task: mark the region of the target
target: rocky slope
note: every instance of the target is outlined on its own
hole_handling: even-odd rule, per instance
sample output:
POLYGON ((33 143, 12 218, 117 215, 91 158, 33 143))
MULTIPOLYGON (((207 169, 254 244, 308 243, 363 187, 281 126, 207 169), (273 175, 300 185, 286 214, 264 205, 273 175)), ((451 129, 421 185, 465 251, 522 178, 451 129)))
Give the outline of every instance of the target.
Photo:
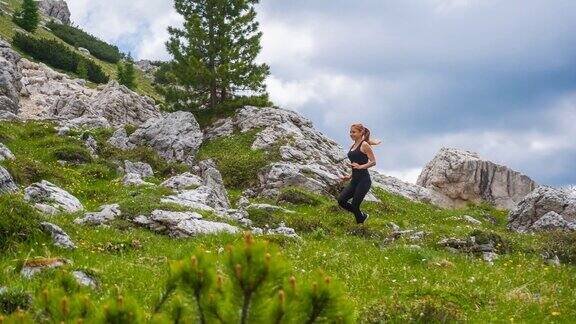
POLYGON ((42 0, 38 2, 38 7, 41 13, 50 18, 50 19, 54 19, 64 24, 70 24, 71 22, 70 18, 71 14, 66 1, 62 0, 42 0))

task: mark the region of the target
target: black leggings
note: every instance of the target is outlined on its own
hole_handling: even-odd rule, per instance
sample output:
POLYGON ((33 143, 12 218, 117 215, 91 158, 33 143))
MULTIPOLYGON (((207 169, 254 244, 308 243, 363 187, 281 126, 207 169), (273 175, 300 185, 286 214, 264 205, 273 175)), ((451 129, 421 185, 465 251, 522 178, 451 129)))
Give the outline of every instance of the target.
POLYGON ((341 193, 338 199, 339 205, 345 209, 351 212, 355 215, 356 219, 362 219, 363 217, 362 213, 360 210, 360 205, 364 198, 368 192, 371 186, 371 179, 369 175, 363 175, 361 176, 353 176, 352 179, 348 185, 341 193), (352 198, 352 202, 349 203, 350 198, 352 198))

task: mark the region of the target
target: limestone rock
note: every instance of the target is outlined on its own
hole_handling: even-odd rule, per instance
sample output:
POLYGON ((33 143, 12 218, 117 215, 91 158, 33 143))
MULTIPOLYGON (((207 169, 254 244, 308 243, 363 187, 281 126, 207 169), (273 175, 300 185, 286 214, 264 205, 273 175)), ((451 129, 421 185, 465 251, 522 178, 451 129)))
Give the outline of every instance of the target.
POLYGON ((29 260, 25 262, 20 272, 23 277, 27 278, 31 278, 38 273, 42 272, 43 270, 60 267, 71 263, 70 261, 65 259, 59 258, 48 258, 44 259, 39 259, 29 260))
POLYGON ((20 108, 19 104, 20 100, 20 93, 22 86, 21 80, 22 78, 21 70, 18 64, 20 63, 21 58, 19 54, 12 50, 9 44, 0 39, 0 119, 13 120, 19 114, 20 108))
POLYGON ((83 54, 89 56, 91 55, 90 51, 87 49, 82 47, 78 47, 77 50, 83 54))
POLYGON ((280 211, 284 213, 288 213, 291 214, 295 213, 294 211, 286 209, 282 207, 268 204, 260 203, 254 203, 256 204, 251 204, 246 207, 247 210, 252 209, 264 210, 270 212, 280 211))
POLYGON ((141 177, 150 177, 154 175, 153 169, 152 168, 149 164, 141 162, 132 162, 127 160, 125 161, 124 162, 125 166, 124 170, 127 174, 131 173, 139 175, 141 177))
POLYGON ((111 145, 117 148, 124 150, 130 149, 135 147, 136 146, 130 143, 129 144, 129 139, 125 128, 123 127, 119 127, 112 135, 108 140, 107 142, 111 145))
POLYGON ((224 232, 233 233, 237 232, 238 228, 225 223, 209 221, 203 220, 200 214, 193 212, 175 212, 160 210, 154 210, 150 216, 139 216, 133 220, 137 224, 147 227, 152 230, 164 234, 178 238, 188 237, 205 234, 212 234, 224 232))
POLYGON ((172 161, 192 163, 199 147, 202 142, 202 133, 198 123, 191 112, 178 111, 156 118, 152 118, 134 132, 129 138, 129 142, 134 145, 148 146, 155 150, 158 154, 168 160, 172 161))
POLYGON ((481 159, 477 153, 450 148, 442 148, 433 159, 424 168, 417 181, 418 185, 440 192, 452 199, 455 205, 463 205, 467 202, 479 203, 484 202, 489 202, 500 208, 511 209, 538 185, 533 180, 526 176, 505 166, 481 159))
POLYGON ((85 142, 85 146, 89 151, 92 156, 97 156, 98 146, 97 142, 96 141, 92 135, 89 135, 85 142))
POLYGON ((139 95, 133 91, 124 86, 119 84, 115 81, 110 81, 90 102, 90 107, 100 115, 105 118, 110 122, 112 126, 119 126, 128 124, 137 126, 142 124, 151 118, 156 118, 160 116, 159 110, 151 98, 139 95))
POLYGON ((542 186, 537 188, 518 203, 517 207, 509 213, 507 228, 514 231, 521 232, 526 232, 536 230, 557 229, 574 230, 576 225, 576 192, 566 189, 559 189, 542 186))
POLYGON ((68 25, 70 24, 70 12, 66 1, 62 0, 40 0, 38 4, 39 11, 45 15, 56 19, 62 23, 68 25))
POLYGON ((559 230, 557 229, 565 230, 569 230, 573 231, 576 230, 576 221, 568 221, 559 214, 553 211, 549 211, 531 225, 531 230, 535 231, 550 230, 559 230))
POLYGON ((283 223, 281 223, 278 228, 272 229, 268 229, 265 234, 270 234, 287 236, 288 237, 299 238, 299 236, 293 228, 288 227, 283 223))
POLYGON ((430 203, 441 207, 448 208, 453 206, 451 199, 441 193, 421 186, 408 183, 393 177, 384 175, 376 171, 371 170, 370 173, 373 186, 381 189, 387 192, 404 197, 410 200, 415 201, 430 203))
POLYGON ((204 182, 202 178, 189 172, 185 172, 185 173, 172 177, 168 179, 161 184, 163 186, 171 189, 180 191, 181 190, 188 189, 192 187, 196 187, 201 186, 204 182))
POLYGON ((54 224, 46 222, 42 222, 41 225, 45 231, 51 234, 52 239, 55 245, 62 248, 67 249, 76 249, 76 246, 71 239, 68 234, 63 231, 60 227, 54 224))
POLYGON ((100 225, 105 224, 117 218, 117 217, 121 216, 121 212, 119 204, 112 204, 110 205, 104 205, 100 207, 100 211, 96 212, 90 212, 85 214, 83 218, 78 218, 73 221, 77 224, 90 225, 100 225))
POLYGON ((220 200, 220 197, 216 191, 210 187, 203 185, 191 190, 186 190, 174 195, 163 198, 161 201, 165 203, 171 203, 187 207, 210 211, 215 211, 219 209, 227 209, 227 203, 220 200))
POLYGON ((314 128, 311 121, 293 111, 279 108, 259 108, 247 106, 242 108, 232 117, 221 119, 205 130, 205 139, 208 140, 229 135, 236 131, 245 132, 255 129, 262 129, 256 136, 251 149, 269 149, 277 147, 281 161, 274 162, 259 172, 259 187, 255 188, 259 196, 268 197, 275 197, 283 187, 294 186, 302 187, 310 191, 330 195, 330 187, 339 182, 339 177, 350 171, 346 165, 344 152, 338 144, 314 128))
POLYGON ((33 184, 25 189, 24 199, 29 202, 35 204, 33 205, 44 213, 53 214, 60 212, 67 212, 72 213, 85 209, 78 199, 66 191, 43 179, 41 182, 33 184))
POLYGON ((478 220, 473 217, 468 215, 463 215, 462 218, 469 223, 475 225, 481 225, 482 223, 482 222, 478 220))
POLYGON ((9 193, 14 192, 18 190, 18 186, 17 186, 9 172, 4 168, 0 165, 0 194, 5 193, 9 193))
POLYGON ((95 278, 94 278, 83 271, 82 271, 77 270, 72 272, 73 277, 75 278, 78 283, 79 284, 86 287, 91 287, 89 288, 95 289, 98 287, 98 283, 95 278))
POLYGON ((141 174, 132 173, 128 173, 123 177, 122 182, 125 186, 143 186, 141 185, 150 186, 155 184, 148 182, 147 183, 144 179, 143 181, 141 174))
POLYGON ((217 208, 218 207, 226 209, 230 208, 230 204, 228 199, 227 192, 224 185, 222 177, 216 166, 215 162, 210 159, 199 162, 200 174, 203 179, 203 184, 208 187, 212 188, 218 202, 217 208))

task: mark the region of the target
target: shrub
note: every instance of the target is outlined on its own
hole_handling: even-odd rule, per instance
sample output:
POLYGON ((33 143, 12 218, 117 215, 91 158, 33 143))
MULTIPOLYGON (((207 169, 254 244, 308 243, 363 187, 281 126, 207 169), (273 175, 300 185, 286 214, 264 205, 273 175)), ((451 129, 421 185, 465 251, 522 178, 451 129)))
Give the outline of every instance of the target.
POLYGON ((32 296, 28 293, 24 291, 20 290, 14 290, 10 289, 2 293, 0 291, 0 314, 5 314, 9 315, 19 310, 27 310, 31 306, 32 300, 32 296))
POLYGON ((344 301, 340 287, 332 282, 330 278, 319 274, 308 283, 299 283, 293 275, 286 281, 287 268, 285 262, 267 242, 254 241, 250 233, 245 233, 243 244, 228 247, 223 269, 218 269, 215 262, 209 253, 199 250, 188 260, 178 262, 171 264, 171 275, 155 309, 157 313, 162 310, 165 303, 177 292, 181 292, 193 302, 196 310, 196 322, 203 323, 215 321, 230 323, 234 322, 245 323, 259 322, 264 323, 299 323, 330 322, 348 323, 353 321, 349 305, 344 301))
POLYGON ((53 149, 52 152, 53 156, 57 159, 76 163, 87 163, 93 161, 89 151, 85 148, 80 146, 74 145, 63 145, 53 149))
POLYGON ((80 55, 74 52, 66 46, 57 40, 39 39, 17 32, 13 39, 13 44, 20 49, 34 58, 62 70, 70 72, 77 72, 78 66, 82 61, 86 64, 88 80, 97 83, 107 83, 109 78, 95 62, 86 59, 80 55))
POLYGON ((118 80, 119 84, 123 85, 133 90, 136 88, 136 73, 134 65, 130 57, 127 61, 117 63, 117 68, 118 80))
POLYGON ((285 202, 295 204, 301 204, 313 206, 317 206, 321 203, 321 199, 317 196, 300 188, 293 187, 289 187, 283 189, 279 194, 277 198, 277 203, 285 202))
POLYGON ((258 182, 258 172, 269 163, 275 160, 274 152, 269 152, 262 150, 252 150, 251 146, 254 139, 255 131, 232 135, 224 138, 220 138, 204 143, 201 147, 196 158, 199 160, 210 158, 214 159, 222 175, 226 188, 241 189, 250 187, 258 182))
POLYGON ((545 234, 543 241, 543 252, 550 256, 557 255, 561 262, 566 263, 572 264, 576 264, 576 232, 554 231, 545 234))
POLYGON ((12 248, 16 248, 15 244, 22 243, 37 242, 46 238, 46 234, 42 232, 40 225, 42 219, 36 210, 27 203, 23 201, 21 197, 12 195, 2 195, 0 198, 0 252, 6 251, 12 248))
POLYGON ((75 47, 83 47, 90 51, 91 55, 105 61, 112 63, 117 63, 122 57, 122 55, 117 47, 109 44, 91 35, 76 27, 60 24, 53 21, 47 24, 47 27, 51 29, 52 33, 67 43, 75 47))
POLYGON ((20 10, 16 12, 13 16, 13 22, 22 28, 29 32, 34 32, 37 28, 40 21, 40 16, 37 3, 35 0, 24 0, 20 10))

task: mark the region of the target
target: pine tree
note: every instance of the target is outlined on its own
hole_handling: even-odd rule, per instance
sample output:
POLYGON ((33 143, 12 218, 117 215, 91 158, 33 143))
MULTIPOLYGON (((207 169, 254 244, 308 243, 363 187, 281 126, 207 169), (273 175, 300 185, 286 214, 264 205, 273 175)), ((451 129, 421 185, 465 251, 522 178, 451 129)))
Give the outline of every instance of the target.
POLYGON ((175 84, 166 86, 161 89, 168 103, 176 109, 189 110, 197 108, 213 108, 241 94, 265 94, 265 79, 269 73, 269 67, 265 64, 257 64, 255 60, 261 49, 260 41, 262 34, 259 29, 254 6, 260 1, 256 0, 175 0, 175 10, 185 18, 184 29, 169 27, 170 40, 166 43, 169 52, 174 58, 169 64, 170 76, 175 84))
POLYGON ((133 61, 129 54, 127 58, 124 62, 119 62, 117 65, 118 82, 123 85, 133 90, 136 88, 136 73, 133 61))
POLYGON ((22 28, 29 32, 34 32, 37 28, 40 21, 40 16, 37 3, 35 0, 24 0, 22 4, 21 9, 15 13, 13 17, 13 21, 22 28))

